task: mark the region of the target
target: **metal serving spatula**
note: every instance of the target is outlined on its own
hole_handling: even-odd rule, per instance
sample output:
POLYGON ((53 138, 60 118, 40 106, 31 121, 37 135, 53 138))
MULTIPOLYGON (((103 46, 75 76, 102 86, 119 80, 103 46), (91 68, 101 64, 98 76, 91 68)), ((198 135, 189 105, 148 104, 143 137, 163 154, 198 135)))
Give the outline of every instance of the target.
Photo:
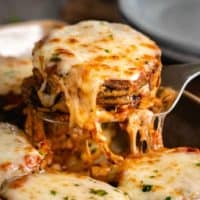
POLYGON ((177 92, 176 98, 174 100, 168 109, 164 111, 155 115, 159 116, 163 116, 163 117, 170 113, 174 108, 178 102, 186 87, 191 80, 200 75, 200 64, 182 64, 180 65, 171 65, 163 67, 162 73, 161 78, 162 76, 162 84, 160 84, 164 87, 169 87, 177 92))

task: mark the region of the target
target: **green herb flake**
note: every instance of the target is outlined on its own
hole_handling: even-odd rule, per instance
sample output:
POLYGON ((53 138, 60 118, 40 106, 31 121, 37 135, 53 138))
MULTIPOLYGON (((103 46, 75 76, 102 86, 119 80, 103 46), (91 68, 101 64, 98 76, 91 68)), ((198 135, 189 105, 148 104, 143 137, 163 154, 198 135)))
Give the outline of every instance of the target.
POLYGON ((108 192, 102 189, 95 189, 91 188, 90 191, 91 194, 94 194, 100 196, 104 196, 108 194, 108 192))
POLYGON ((200 162, 194 164, 199 167, 200 167, 200 162))
POLYGON ((111 50, 107 49, 105 49, 103 50, 107 53, 111 53, 111 50))
POLYGON ((45 153, 47 152, 39 151, 39 153, 41 156, 45 156, 47 154, 45 153))
POLYGON ((145 192, 150 192, 152 188, 152 185, 148 185, 146 184, 142 186, 142 191, 145 192))
POLYGON ((105 25, 106 24, 105 21, 100 21, 100 25, 105 25))
POLYGON ((63 200, 69 200, 69 199, 66 195, 64 198, 63 196, 63 200))
POLYGON ((128 193, 126 192, 124 192, 124 195, 128 196, 128 193))
POLYGON ((173 199, 169 196, 168 196, 164 199, 166 200, 170 200, 173 199))
POLYGON ((80 184, 75 183, 74 186, 80 186, 80 184))
POLYGON ((51 190, 50 193, 50 194, 55 196, 57 193, 55 190, 51 190))
POLYGON ((51 62, 57 62, 61 61, 61 58, 56 54, 54 54, 50 59, 51 62))
POLYGON ((153 175, 151 176, 148 177, 150 178, 155 178, 155 176, 153 175))
POLYGON ((113 35, 111 33, 109 36, 110 39, 113 39, 113 35))

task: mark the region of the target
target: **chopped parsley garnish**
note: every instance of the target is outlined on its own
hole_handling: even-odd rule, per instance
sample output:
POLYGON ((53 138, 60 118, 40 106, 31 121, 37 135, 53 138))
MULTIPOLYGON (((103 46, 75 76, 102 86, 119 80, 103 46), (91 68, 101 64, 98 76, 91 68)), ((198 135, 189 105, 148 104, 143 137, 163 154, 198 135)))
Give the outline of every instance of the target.
POLYGON ((111 53, 111 50, 107 49, 105 49, 103 50, 107 53, 111 53))
POLYGON ((152 185, 146 185, 146 184, 142 186, 142 190, 143 192, 147 192, 151 191, 152 187, 152 185))
POLYGON ((105 22, 104 21, 100 21, 101 26, 102 25, 105 25, 105 22))
POLYGON ((94 194, 100 196, 104 196, 108 194, 108 192, 102 189, 95 189, 91 188, 90 191, 91 194, 94 194))
POLYGON ((50 194, 55 196, 57 193, 55 190, 51 190, 50 193, 50 194))
POLYGON ((63 196, 63 200, 76 200, 76 198, 75 197, 71 197, 65 196, 64 198, 63 196))
POLYGON ((164 199, 167 200, 171 200, 171 198, 172 197, 168 196, 164 199))
POLYGON ((61 61, 61 58, 56 54, 54 54, 50 59, 51 62, 57 62, 61 61))
POLYGON ((75 183, 74 186, 80 186, 80 184, 75 183))
POLYGON ((127 192, 123 192, 125 193, 123 194, 127 196, 129 194, 127 192))
POLYGON ((151 176, 148 177, 150 178, 155 178, 155 176, 153 175, 151 176))
POLYGON ((115 187, 114 191, 119 192, 121 192, 116 188, 115 187))
POLYGON ((199 162, 195 164, 196 166, 200 167, 200 162, 199 162))
POLYGON ((45 156, 47 154, 45 152, 39 151, 39 153, 41 156, 45 156))
POLYGON ((113 35, 111 33, 109 36, 110 39, 113 39, 113 35))

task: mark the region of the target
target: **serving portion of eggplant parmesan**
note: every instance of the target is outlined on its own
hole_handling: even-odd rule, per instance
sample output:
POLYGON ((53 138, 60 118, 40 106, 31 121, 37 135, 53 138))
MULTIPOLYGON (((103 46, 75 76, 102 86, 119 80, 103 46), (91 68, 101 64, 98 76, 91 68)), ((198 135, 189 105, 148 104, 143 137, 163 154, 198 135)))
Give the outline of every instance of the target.
POLYGON ((42 40, 37 43, 33 51, 33 62, 34 68, 32 77, 25 79, 22 90, 27 105, 25 111, 27 118, 25 126, 30 139, 36 147, 44 151, 40 145, 43 141, 49 145, 48 149, 52 153, 45 152, 52 159, 54 163, 59 163, 63 169, 67 169, 71 171, 81 171, 88 170, 95 176, 104 178, 119 165, 124 158, 131 155, 138 155, 158 148, 163 145, 161 136, 153 126, 154 117, 150 109, 160 84, 161 63, 160 58, 161 54, 160 50, 155 43, 145 36, 126 25, 101 21, 85 21, 77 24, 64 27, 53 32, 42 40))
POLYGON ((33 64, 28 60, 8 58, 0 61, 4 65, 0 70, 0 109, 10 110, 14 117, 13 107, 18 109, 21 101, 25 117, 25 125, 22 119, 22 114, 20 110, 20 125, 24 127, 25 133, 12 124, 0 123, 0 199, 7 200, 43 200, 47 199, 72 200, 80 199, 95 200, 145 200, 200 199, 200 150, 187 147, 167 149, 163 147, 161 131, 163 120, 155 117, 155 112, 161 112, 168 107, 176 95, 176 91, 160 87, 160 75, 162 66, 160 60, 161 54, 160 50, 155 43, 145 36, 126 25, 101 21, 85 21, 77 24, 59 28, 53 31, 37 43, 33 51, 33 64), (5 98, 4 105, 1 97, 5 98), (14 98, 18 96, 20 101, 14 98))

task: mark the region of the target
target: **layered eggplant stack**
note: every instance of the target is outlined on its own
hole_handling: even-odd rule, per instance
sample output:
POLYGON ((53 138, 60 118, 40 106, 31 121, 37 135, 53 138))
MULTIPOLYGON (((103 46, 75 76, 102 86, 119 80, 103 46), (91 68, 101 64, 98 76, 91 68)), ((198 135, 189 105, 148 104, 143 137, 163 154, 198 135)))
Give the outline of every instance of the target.
POLYGON ((51 162, 59 164, 62 169, 66 169, 70 171, 85 171, 90 172, 94 177, 112 179, 112 172, 115 171, 123 159, 129 156, 136 156, 158 148, 162 145, 161 135, 153 125, 153 114, 149 109, 152 105, 158 88, 160 83, 161 64, 160 59, 161 54, 159 49, 153 41, 126 25, 97 21, 86 21, 73 25, 67 26, 53 32, 42 40, 37 43, 33 52, 33 76, 24 80, 23 87, 23 93, 26 104, 25 112, 27 117, 26 124, 26 131, 32 144, 47 156, 51 162))

